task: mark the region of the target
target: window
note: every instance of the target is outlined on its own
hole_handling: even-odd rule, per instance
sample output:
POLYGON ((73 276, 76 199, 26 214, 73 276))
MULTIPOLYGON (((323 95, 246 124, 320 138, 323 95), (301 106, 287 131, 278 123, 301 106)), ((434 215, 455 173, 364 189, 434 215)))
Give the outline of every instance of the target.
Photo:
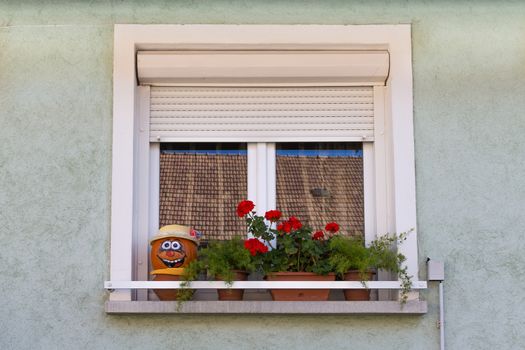
MULTIPOLYGON (((159 227, 175 223, 191 226, 202 234, 202 240, 207 241, 213 239, 224 240, 240 234, 245 230, 244 220, 237 218, 234 214, 237 203, 248 197, 248 152, 246 143, 160 143, 159 208, 159 227)), ((268 143, 264 144, 267 153, 273 152, 271 168, 275 170, 272 176, 274 185, 261 190, 269 197, 276 198, 275 203, 271 203, 268 208, 276 208, 290 216, 300 217, 303 222, 317 229, 321 229, 327 222, 336 221, 343 227, 342 232, 362 236, 364 231, 363 164, 362 143, 268 143)), ((250 159, 253 163, 255 156, 251 151, 250 159)), ((256 148, 257 144, 250 144, 250 148, 256 148)))
MULTIPOLYGON (((246 163, 246 184, 218 184, 219 175, 207 179, 216 185, 199 184, 219 188, 213 205, 218 206, 243 193, 245 185, 248 197, 256 202, 260 211, 287 203, 286 163, 302 154, 301 162, 317 161, 324 167, 348 167, 349 174, 359 165, 362 170, 361 194, 349 189, 346 197, 364 214, 349 215, 344 220, 361 227, 366 240, 373 238, 376 233, 405 231, 416 227, 414 156, 413 150, 410 27, 406 25, 364 26, 165 26, 117 25, 115 29, 113 163, 111 247, 111 281, 128 281, 148 279, 148 233, 156 231, 162 221, 171 215, 185 216, 162 207, 161 197, 173 186, 162 178, 162 171, 169 171, 170 163, 201 155, 217 159, 235 152, 238 159, 232 162, 231 168, 246 163), (171 101, 176 98, 182 101, 176 109, 183 114, 175 113, 171 101), (336 166, 330 154, 341 154, 336 166)), ((322 201, 335 192, 320 182, 293 192, 297 196, 316 196, 328 216, 351 211, 330 206, 322 201)), ((418 282, 417 234, 414 230, 401 250, 406 255, 409 272, 418 282)), ((133 300, 132 290, 120 289, 111 294, 111 300, 133 300)), ((224 220, 218 217, 206 224, 227 225, 224 220)), ((202 203, 192 211, 206 210, 202 203)), ((197 166, 198 160, 183 166, 197 166)), ((140 291, 135 298, 146 298, 140 291)))

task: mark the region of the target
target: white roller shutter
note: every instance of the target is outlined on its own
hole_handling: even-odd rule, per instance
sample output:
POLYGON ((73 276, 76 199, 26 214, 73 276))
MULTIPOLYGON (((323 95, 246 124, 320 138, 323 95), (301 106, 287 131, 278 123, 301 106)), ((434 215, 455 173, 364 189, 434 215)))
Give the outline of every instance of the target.
POLYGON ((229 142, 330 141, 373 141, 374 129, 374 107, 373 87, 209 87, 182 87, 152 86, 150 100, 150 142, 188 142, 192 141, 229 142))

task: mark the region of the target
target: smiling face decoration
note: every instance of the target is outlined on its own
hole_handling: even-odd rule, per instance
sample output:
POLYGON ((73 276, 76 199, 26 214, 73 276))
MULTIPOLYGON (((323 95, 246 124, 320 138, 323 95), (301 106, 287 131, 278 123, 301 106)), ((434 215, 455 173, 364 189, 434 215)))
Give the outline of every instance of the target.
POLYGON ((153 270, 152 273, 167 273, 167 271, 161 272, 161 270, 170 269, 185 268, 193 260, 197 258, 197 251, 198 239, 192 235, 190 227, 179 225, 171 225, 162 227, 157 234, 152 238, 151 243, 150 259, 153 270))
POLYGON ((167 240, 163 240, 158 249, 157 254, 157 258, 161 260, 164 265, 169 268, 176 268, 180 267, 184 264, 186 256, 185 250, 183 245, 177 240, 165 239, 167 240))
MULTIPOLYGON (((151 239, 150 261, 152 266, 151 274, 154 281, 178 281, 183 273, 185 267, 197 258, 197 249, 199 241, 196 232, 189 227, 181 225, 168 225, 162 227, 151 239)), ((160 300, 177 300, 178 289, 154 289, 155 293, 160 300)))

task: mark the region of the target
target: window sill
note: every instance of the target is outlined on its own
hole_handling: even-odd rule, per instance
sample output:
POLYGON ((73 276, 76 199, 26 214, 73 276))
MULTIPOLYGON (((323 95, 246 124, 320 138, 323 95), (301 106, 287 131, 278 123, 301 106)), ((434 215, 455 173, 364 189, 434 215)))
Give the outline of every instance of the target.
POLYGON ((279 301, 189 301, 182 303, 179 311, 177 301, 106 301, 105 310, 107 314, 269 314, 289 314, 318 315, 322 314, 329 315, 423 315, 427 313, 427 301, 412 300, 403 305, 396 301, 323 301, 319 302, 279 301))

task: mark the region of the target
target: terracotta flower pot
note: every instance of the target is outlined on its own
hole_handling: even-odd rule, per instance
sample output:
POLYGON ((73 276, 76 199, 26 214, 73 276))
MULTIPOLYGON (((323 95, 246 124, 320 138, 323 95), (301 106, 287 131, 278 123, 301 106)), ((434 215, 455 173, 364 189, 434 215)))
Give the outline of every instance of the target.
MULTIPOLYGON (((370 300, 370 289, 348 289, 344 291, 345 299, 348 301, 366 301, 370 300)), ((357 270, 349 270, 344 276, 344 280, 349 281, 361 281, 362 277, 361 273, 357 270)), ((375 273, 373 271, 369 271, 363 275, 370 281, 375 273)))
MULTIPOLYGON (((218 299, 223 301, 228 300, 243 300, 244 289, 218 289, 217 291, 218 295, 218 299)), ((234 271, 234 276, 233 281, 243 281, 247 280, 248 272, 239 270, 234 271)), ((224 279, 218 278, 216 280, 222 280, 224 279)))
MULTIPOLYGON (((330 289, 272 289, 270 292, 274 301, 323 301, 328 300, 330 289)), ((269 274, 265 278, 269 281, 335 281, 335 274, 331 273, 325 275, 321 275, 310 272, 278 272, 269 274)))
MULTIPOLYGON (((154 291, 158 298, 162 301, 172 301, 177 299, 177 297, 178 289, 154 289, 154 291)), ((153 279, 155 281, 179 281, 181 276, 177 275, 165 274, 156 274, 153 279)))

